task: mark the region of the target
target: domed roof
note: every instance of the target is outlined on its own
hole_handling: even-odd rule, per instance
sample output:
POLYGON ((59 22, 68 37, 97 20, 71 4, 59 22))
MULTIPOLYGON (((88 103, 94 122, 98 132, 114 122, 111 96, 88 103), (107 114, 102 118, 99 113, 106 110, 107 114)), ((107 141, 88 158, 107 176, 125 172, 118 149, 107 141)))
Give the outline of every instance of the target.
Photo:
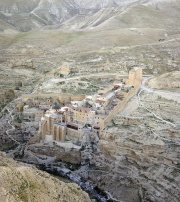
POLYGON ((57 110, 61 109, 60 105, 59 105, 56 103, 54 103, 53 109, 57 110))

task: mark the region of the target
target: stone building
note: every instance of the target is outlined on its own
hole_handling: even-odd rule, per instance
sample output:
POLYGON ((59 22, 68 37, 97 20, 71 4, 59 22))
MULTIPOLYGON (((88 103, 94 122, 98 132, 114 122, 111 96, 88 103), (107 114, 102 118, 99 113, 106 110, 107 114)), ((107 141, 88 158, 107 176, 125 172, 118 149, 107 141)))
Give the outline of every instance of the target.
POLYGON ((83 108, 79 108, 76 110, 74 110, 70 108, 69 107, 67 111, 65 107, 64 108, 58 111, 49 110, 41 120, 40 125, 40 131, 41 139, 44 141, 56 141, 65 142, 66 140, 70 140, 73 142, 78 142, 78 140, 85 141, 89 141, 91 140, 90 136, 95 133, 98 134, 98 130, 101 128, 95 124, 96 125, 91 125, 94 121, 95 117, 95 113, 93 112, 89 109, 83 108))
POLYGON ((42 116, 43 116, 44 112, 41 110, 37 108, 33 107, 29 107, 29 105, 25 105, 23 108, 23 117, 26 119, 32 120, 36 122, 39 122, 40 121, 42 116))
POLYGON ((126 84, 129 85, 133 85, 133 86, 139 83, 141 83, 142 79, 142 69, 137 67, 134 68, 134 69, 129 72, 129 77, 126 81, 126 84))
POLYGON ((63 143, 70 141, 76 144, 83 143, 87 143, 95 140, 98 141, 100 132, 101 132, 118 112, 138 90, 140 86, 142 79, 142 69, 138 68, 135 68, 129 72, 129 77, 124 83, 124 81, 114 84, 108 88, 104 90, 98 92, 98 94, 92 96, 78 95, 74 96, 54 94, 26 95, 23 98, 26 103, 30 104, 30 108, 26 104, 23 109, 23 114, 28 116, 32 113, 36 121, 40 120, 39 126, 39 130, 40 138, 43 142, 50 142, 55 141, 63 143), (131 88, 127 92, 123 94, 122 88, 129 87, 131 88), (60 102, 64 106, 62 107, 58 106, 60 102), (119 91, 121 93, 119 96, 119 91))
POLYGON ((19 101, 16 105, 16 112, 23 112, 23 108, 25 104, 23 103, 25 102, 19 101))

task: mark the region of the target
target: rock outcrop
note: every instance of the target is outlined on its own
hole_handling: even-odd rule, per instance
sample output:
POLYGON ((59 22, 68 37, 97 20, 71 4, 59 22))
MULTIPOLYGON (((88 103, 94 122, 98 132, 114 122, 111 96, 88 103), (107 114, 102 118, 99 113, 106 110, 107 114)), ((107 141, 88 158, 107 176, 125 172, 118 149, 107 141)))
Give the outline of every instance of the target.
MULTIPOLYGON (((51 146, 41 145, 37 145, 37 144, 35 145, 30 145, 28 148, 30 151, 37 155, 43 155, 47 156, 56 157, 57 160, 61 160, 65 162, 68 162, 74 164, 80 164, 81 162, 81 154, 79 150, 74 148, 64 148, 60 146, 55 145, 55 144, 51 146)), ((28 152, 25 156, 25 158, 27 158, 29 157, 28 152)))
POLYGON ((162 89, 175 89, 173 90, 180 88, 180 71, 176 71, 172 72, 169 72, 159 76, 151 79, 148 83, 148 84, 151 88, 162 89))
POLYGON ((180 197, 179 185, 180 181, 179 172, 180 168, 179 155, 179 149, 180 145, 179 140, 179 130, 180 126, 179 117, 179 104, 165 99, 155 94, 155 92, 151 93, 144 92, 139 95, 140 101, 138 106, 139 99, 136 97, 128 103, 124 111, 117 115, 107 129, 102 135, 98 145, 100 154, 95 156, 91 162, 94 165, 93 172, 89 171, 89 175, 90 179, 97 183, 100 188, 109 192, 115 198, 127 202, 137 201, 166 202, 171 201, 178 202, 180 197))
POLYGON ((48 201, 57 202, 62 202, 66 201, 71 202, 90 202, 88 194, 81 190, 81 189, 78 185, 71 183, 66 183, 42 171, 37 170, 35 167, 26 165, 27 164, 18 163, 11 159, 7 158, 4 153, 0 153, 0 201, 3 202, 9 201, 10 202, 28 202, 32 201, 37 202, 50 202, 48 201))

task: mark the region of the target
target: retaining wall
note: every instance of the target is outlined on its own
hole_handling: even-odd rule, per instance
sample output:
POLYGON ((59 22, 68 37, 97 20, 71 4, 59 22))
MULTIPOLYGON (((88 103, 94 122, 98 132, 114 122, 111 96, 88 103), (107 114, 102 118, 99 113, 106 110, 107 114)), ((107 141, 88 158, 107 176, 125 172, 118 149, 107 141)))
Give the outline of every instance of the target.
POLYGON ((85 99, 85 95, 73 95, 57 94, 24 94, 23 93, 22 98, 24 102, 25 100, 37 97, 44 98, 56 97, 57 98, 61 101, 69 100, 76 101, 80 101, 84 99, 85 99))
POLYGON ((105 118, 103 122, 101 122, 101 130, 105 128, 107 125, 112 119, 112 118, 120 112, 128 101, 137 93, 141 85, 141 82, 137 83, 136 84, 136 85, 127 93, 125 98, 116 105, 118 106, 115 106, 109 115, 105 118))

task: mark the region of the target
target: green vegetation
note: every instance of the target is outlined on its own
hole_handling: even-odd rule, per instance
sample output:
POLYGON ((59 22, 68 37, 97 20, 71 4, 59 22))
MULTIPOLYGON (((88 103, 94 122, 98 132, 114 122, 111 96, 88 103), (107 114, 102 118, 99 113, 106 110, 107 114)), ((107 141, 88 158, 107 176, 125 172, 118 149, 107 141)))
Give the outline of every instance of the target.
POLYGON ((29 182, 29 187, 31 190, 39 188, 38 187, 38 185, 34 182, 29 182))
POLYGON ((58 83, 61 85, 64 85, 65 83, 65 81, 63 81, 58 83))
POLYGON ((66 43, 70 43, 74 40, 78 40, 77 39, 84 36, 86 34, 84 32, 80 31, 79 33, 79 31, 75 33, 68 34, 66 39, 66 43))
POLYGON ((165 175, 163 175, 164 178, 170 182, 174 182, 174 179, 171 178, 165 175))
POLYGON ((28 202, 29 200, 28 199, 28 195, 27 191, 28 185, 25 181, 24 184, 23 182, 18 190, 18 195, 20 199, 24 202, 28 202))
MULTIPOLYGON (((28 180, 29 182, 29 186, 27 182, 23 182, 19 188, 18 191, 18 195, 20 199, 24 202, 28 202, 29 201, 28 198, 28 188, 29 190, 29 191, 33 193, 34 190, 39 188, 37 183, 35 182, 31 182, 33 181, 28 180)), ((33 202, 33 200, 31 201, 33 202)))
POLYGON ((89 79, 82 77, 84 78, 79 79, 82 81, 89 81, 89 79))
POLYGON ((22 123, 22 119, 21 119, 18 117, 17 116, 16 122, 18 123, 22 123))
POLYGON ((180 163, 177 163, 177 168, 180 168, 180 163))
POLYGON ((72 191, 72 193, 76 194, 74 195, 79 195, 79 194, 78 190, 74 189, 70 190, 72 191))
POLYGON ((21 33, 15 36, 11 42, 11 44, 17 43, 18 42, 25 38, 29 33, 27 32, 23 32, 25 33, 21 33))
POLYGON ((174 123, 174 120, 169 118, 162 118, 165 120, 169 122, 174 123))
POLYGON ((86 88, 83 88, 81 85, 83 84, 79 83, 79 87, 77 88, 69 88, 65 86, 66 87, 61 88, 62 93, 75 94, 83 94, 96 93, 99 89, 99 87, 98 86, 90 85, 86 88))

